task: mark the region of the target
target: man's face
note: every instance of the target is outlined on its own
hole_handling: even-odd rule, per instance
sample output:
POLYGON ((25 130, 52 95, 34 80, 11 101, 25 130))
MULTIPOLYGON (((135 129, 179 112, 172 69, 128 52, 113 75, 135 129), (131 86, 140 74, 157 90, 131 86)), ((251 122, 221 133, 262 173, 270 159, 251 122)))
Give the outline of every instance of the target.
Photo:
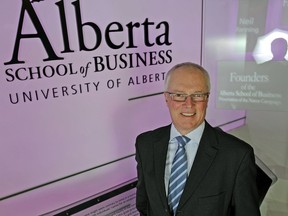
MULTIPOLYGON (((187 134, 199 126, 205 119, 208 100, 200 102, 194 102, 191 97, 187 97, 186 102, 181 102, 173 101, 172 97, 167 93, 165 93, 165 97, 166 101, 173 123, 178 131, 183 135, 187 134)), ((189 67, 183 67, 177 69, 171 74, 166 91, 168 92, 184 94, 207 93, 208 91, 205 78, 200 70, 189 67)))

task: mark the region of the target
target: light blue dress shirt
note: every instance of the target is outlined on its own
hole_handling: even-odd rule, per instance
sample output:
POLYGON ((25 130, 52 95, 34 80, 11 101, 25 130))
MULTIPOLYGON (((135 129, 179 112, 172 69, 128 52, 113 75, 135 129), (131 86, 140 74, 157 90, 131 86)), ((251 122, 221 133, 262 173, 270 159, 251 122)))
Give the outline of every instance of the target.
MULTIPOLYGON (((189 174, 191 169, 198 149, 199 143, 203 133, 205 125, 204 121, 200 126, 186 135, 184 135, 191 139, 190 140, 185 146, 187 156, 188 164, 188 176, 189 174)), ((173 159, 178 147, 178 143, 177 142, 176 137, 181 135, 177 130, 173 124, 172 124, 170 133, 170 137, 167 154, 166 159, 165 174, 164 179, 165 183, 166 195, 168 194, 168 189, 169 181, 171 170, 173 159)))

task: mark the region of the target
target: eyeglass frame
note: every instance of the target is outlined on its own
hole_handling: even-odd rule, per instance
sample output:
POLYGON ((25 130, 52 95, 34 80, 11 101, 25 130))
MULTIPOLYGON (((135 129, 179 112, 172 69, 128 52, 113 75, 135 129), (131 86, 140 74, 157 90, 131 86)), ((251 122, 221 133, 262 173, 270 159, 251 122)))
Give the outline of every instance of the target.
POLYGON ((191 98, 193 102, 203 102, 207 101, 208 97, 209 99, 210 92, 202 93, 195 93, 189 94, 177 93, 165 91, 164 93, 166 93, 170 96, 173 101, 177 102, 186 102, 187 98, 189 97, 191 98), (179 97, 183 97, 184 99, 183 101, 181 100, 175 100, 174 96, 175 96, 178 95, 179 97), (203 97, 203 99, 201 100, 195 100, 195 98, 196 98, 200 99, 198 98, 203 97))

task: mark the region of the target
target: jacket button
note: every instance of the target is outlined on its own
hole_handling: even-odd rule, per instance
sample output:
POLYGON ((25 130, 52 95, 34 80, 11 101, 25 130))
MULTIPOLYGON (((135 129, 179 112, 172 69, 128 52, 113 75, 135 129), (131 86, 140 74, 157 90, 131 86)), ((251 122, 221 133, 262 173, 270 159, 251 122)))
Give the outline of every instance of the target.
POLYGON ((167 216, 170 216, 170 213, 168 209, 165 209, 165 212, 167 216))

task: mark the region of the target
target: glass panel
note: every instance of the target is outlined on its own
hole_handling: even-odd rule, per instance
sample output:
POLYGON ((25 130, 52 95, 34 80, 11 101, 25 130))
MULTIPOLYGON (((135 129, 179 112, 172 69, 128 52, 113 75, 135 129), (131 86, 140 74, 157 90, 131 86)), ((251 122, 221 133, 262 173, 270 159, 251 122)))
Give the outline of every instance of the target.
POLYGON ((263 216, 274 215, 288 215, 288 125, 288 88, 286 83, 288 79, 288 54, 287 50, 288 34, 288 0, 281 0, 204 0, 204 6, 203 53, 202 60, 204 67, 211 73, 212 89, 211 99, 209 107, 208 119, 214 126, 218 126, 251 144, 255 151, 257 164, 262 166, 273 182, 261 206, 261 212, 263 216))

